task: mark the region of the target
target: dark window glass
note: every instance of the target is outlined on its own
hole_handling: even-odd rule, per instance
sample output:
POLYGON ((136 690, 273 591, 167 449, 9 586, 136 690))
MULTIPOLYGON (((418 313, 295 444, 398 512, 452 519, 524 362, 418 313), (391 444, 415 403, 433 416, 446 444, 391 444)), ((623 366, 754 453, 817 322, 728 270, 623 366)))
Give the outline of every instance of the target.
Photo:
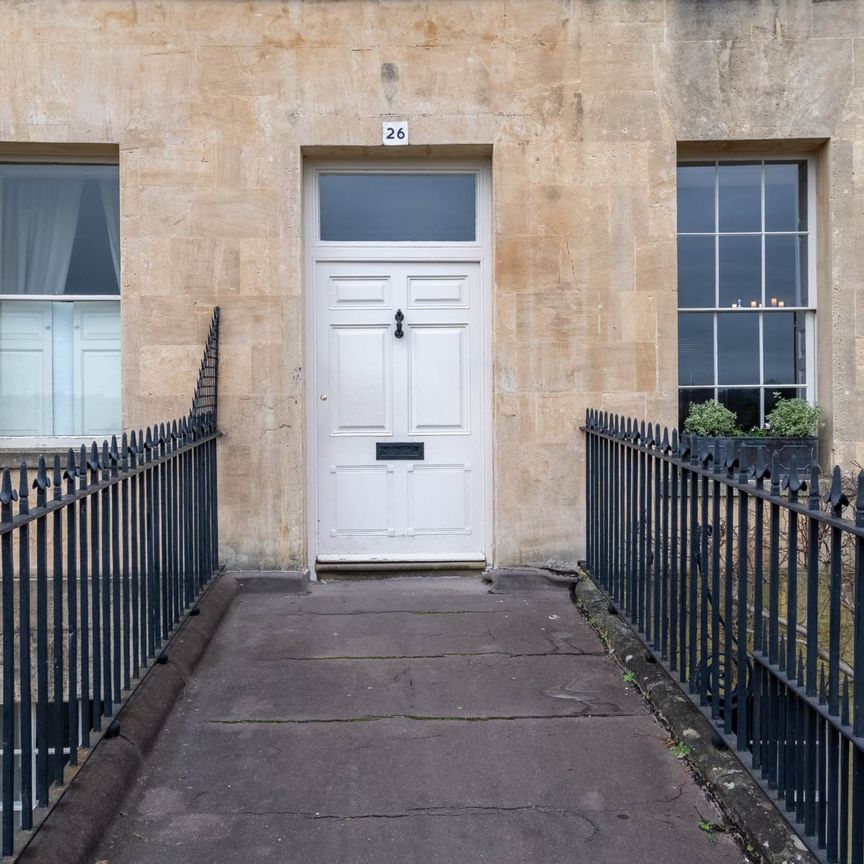
POLYGON ((719 231, 724 232, 756 232, 761 230, 761 164, 736 163, 734 164, 721 164, 718 169, 719 199, 719 231))
POLYGON ((718 313, 717 319, 718 365, 718 381, 719 385, 758 384, 760 380, 759 367, 759 314, 741 313, 718 313))
POLYGON ((716 169, 713 164, 701 165, 679 165, 677 173, 677 197, 678 231, 685 233, 715 232, 715 195, 716 169))
POLYGON ((765 231, 807 231, 806 182, 806 161, 787 163, 765 163, 765 231))
POLYGON ((710 400, 714 398, 714 392, 713 388, 700 388, 696 389, 683 389, 679 390, 679 428, 683 430, 685 421, 691 405, 701 403, 710 400))
POLYGON ((724 308, 736 304, 740 307, 748 307, 762 302, 761 287, 761 238, 757 236, 720 236, 719 241, 719 305, 724 308))
POLYGON ((119 179, 117 166, 79 165, 1 164, 0 172, 0 293, 28 295, 75 295, 88 294, 115 295, 119 293, 120 252, 119 243, 119 179))
POLYGON ((765 235, 765 272, 766 294, 765 305, 769 307, 777 306, 781 301, 787 306, 807 305, 808 299, 807 274, 807 237, 796 235, 765 235))
POLYGON ((806 398, 806 388, 769 388, 765 388, 764 398, 766 418, 776 405, 778 397, 786 399, 797 398, 806 398))
POLYGON ((694 307, 713 307, 715 303, 715 237, 681 236, 677 240, 678 262, 678 305, 683 308, 694 307))
POLYGON ((476 240, 476 199, 474 174, 322 174, 319 179, 320 217, 320 236, 322 241, 351 242, 383 242, 418 241, 467 242, 476 240))
POLYGON ((718 393, 718 400, 736 414, 739 426, 746 432, 761 425, 760 410, 760 388, 719 388, 718 393))
POLYGON ((679 386, 714 384, 713 317, 712 313, 679 313, 678 344, 679 386))
POLYGON ((803 313, 772 312, 764 314, 763 329, 763 358, 764 384, 806 384, 805 376, 806 364, 806 344, 803 313))

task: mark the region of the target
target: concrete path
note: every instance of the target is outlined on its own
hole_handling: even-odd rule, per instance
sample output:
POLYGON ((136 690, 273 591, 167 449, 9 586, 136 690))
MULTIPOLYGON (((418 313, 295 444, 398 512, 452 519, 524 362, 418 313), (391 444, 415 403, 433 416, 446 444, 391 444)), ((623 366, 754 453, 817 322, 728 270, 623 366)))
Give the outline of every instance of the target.
POLYGON ((124 804, 95 859, 117 864, 228 864, 264 861, 310 864, 535 864, 636 864, 742 862, 744 857, 728 836, 701 831, 699 822, 719 822, 720 816, 669 749, 666 736, 561 589, 496 595, 478 578, 408 578, 367 582, 314 584, 309 596, 241 593, 169 721, 138 784, 124 804))

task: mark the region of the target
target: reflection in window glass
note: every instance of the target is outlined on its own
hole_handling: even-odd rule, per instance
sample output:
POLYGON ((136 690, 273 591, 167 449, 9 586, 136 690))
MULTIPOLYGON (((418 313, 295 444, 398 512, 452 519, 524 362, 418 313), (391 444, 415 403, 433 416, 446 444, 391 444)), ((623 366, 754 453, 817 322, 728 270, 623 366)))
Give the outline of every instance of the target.
POLYGON ((739 427, 746 432, 761 425, 760 414, 760 388, 718 388, 718 400, 729 409, 735 412, 739 427))
POLYGON ((476 175, 472 173, 454 174, 406 174, 386 173, 334 174, 319 175, 320 226, 320 240, 332 242, 406 242, 410 241, 469 242, 476 240, 476 175))
POLYGON ((679 374, 679 385, 684 386, 714 384, 714 328, 713 315, 709 313, 679 313, 679 336, 678 340, 679 374))
POLYGON ((759 367, 759 316, 745 313, 725 313, 717 315, 717 350, 718 384, 758 384, 760 376, 759 367))
POLYGON ((769 307, 807 305, 808 298, 807 281, 807 235, 765 235, 765 305, 769 307))
POLYGON ((0 164, 0 294, 29 295, 93 294, 108 295, 119 293, 120 254, 119 235, 119 182, 117 166, 0 164))
POLYGON ((774 312, 764 314, 763 329, 764 384, 785 385, 805 383, 806 353, 806 343, 803 314, 794 312, 774 312))
POLYGON ((715 307, 715 264, 714 257, 715 239, 713 235, 708 237, 696 236, 681 236, 678 241, 678 304, 680 308, 699 307, 715 307))
POLYGON ((807 231, 806 182, 806 160, 789 163, 765 163, 765 231, 807 231))
POLYGON ((718 196, 719 226, 720 232, 757 232, 761 230, 761 182, 762 168, 760 164, 737 163, 720 163, 718 171, 719 192, 718 196))
POLYGON ((716 166, 712 163, 698 165, 683 165, 678 167, 677 176, 677 200, 678 232, 683 233, 715 232, 715 200, 716 166))
POLYGON ((720 236, 719 241, 719 306, 724 307, 749 307, 758 306, 762 301, 762 277, 761 238, 757 236, 720 236))

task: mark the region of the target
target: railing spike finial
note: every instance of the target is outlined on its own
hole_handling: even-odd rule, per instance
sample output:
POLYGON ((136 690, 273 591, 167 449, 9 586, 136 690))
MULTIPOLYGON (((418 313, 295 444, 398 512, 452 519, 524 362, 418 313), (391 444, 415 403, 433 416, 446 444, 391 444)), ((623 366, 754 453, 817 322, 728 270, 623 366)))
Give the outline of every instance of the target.
POLYGON ((849 499, 845 494, 842 487, 842 477, 840 467, 835 465, 832 474, 832 479, 831 484, 825 496, 824 500, 831 505, 835 515, 841 515, 842 509, 849 504, 849 499))
POLYGON ((827 686, 825 674, 825 669, 824 664, 820 666, 819 703, 823 705, 827 704, 827 686))
POLYGON ((26 503, 29 496, 29 488, 28 467, 26 461, 22 460, 20 464, 18 498, 26 507, 26 503))
POLYGON ((814 463, 810 467, 810 475, 808 499, 808 507, 812 510, 819 510, 820 495, 819 491, 820 469, 818 465, 814 463))
POLYGON ((103 440, 101 451, 101 457, 100 462, 102 474, 102 479, 107 480, 109 476, 110 457, 109 450, 109 445, 107 440, 103 440))
POLYGON ((54 454, 53 459, 53 477, 52 479, 55 490, 55 497, 59 498, 61 494, 59 490, 62 485, 63 474, 60 454, 59 452, 54 454))
POLYGON ((88 461, 88 466, 91 473, 91 480, 93 483, 97 479, 96 475, 100 467, 99 452, 97 443, 93 440, 91 447, 90 457, 88 461))
POLYGON ((690 437, 686 432, 680 432, 679 456, 684 461, 688 461, 691 454, 690 437))
POLYGON ((649 422, 646 428, 646 433, 643 442, 645 446, 649 448, 653 448, 655 441, 653 433, 653 424, 649 422))
POLYGON ((40 455, 37 464, 37 468, 36 475, 33 481, 32 488, 39 490, 44 490, 48 488, 49 482, 47 471, 47 464, 44 455, 40 455))
POLYGON ((64 474, 64 479, 74 481, 77 476, 77 469, 75 459, 75 451, 70 447, 67 452, 66 467, 64 474))
POLYGON ((117 435, 112 435, 110 446, 110 451, 109 453, 112 466, 117 466, 120 462, 120 452, 118 446, 117 435))
POLYGON ((753 476, 760 485, 765 478, 771 475, 766 448, 761 444, 756 450, 756 456, 753 467, 753 476))
MULTIPOLYGON (((670 448, 668 428, 664 426, 662 433, 661 446, 660 444, 661 449, 664 454, 668 454, 670 452, 670 448)), ((659 425, 658 427, 658 433, 659 431, 659 425)))
POLYGON ((80 447, 78 470, 78 474, 80 481, 81 489, 86 486, 87 467, 88 455, 88 450, 86 445, 82 443, 80 447))
POLYGON ((806 488, 806 483, 800 476, 796 454, 793 453, 790 459, 789 471, 783 482, 783 488, 788 490, 792 497, 797 498, 798 494, 801 490, 806 488))
POLYGON ((680 457, 680 449, 679 434, 677 428, 673 428, 672 432, 671 443, 671 452, 672 456, 676 458, 680 457))
POLYGON ((781 474, 778 450, 774 450, 771 455, 771 460, 769 473, 770 479, 770 490, 771 494, 776 496, 780 494, 781 488, 781 474))
POLYGON ((132 429, 129 438, 129 446, 130 468, 135 468, 137 465, 138 448, 136 431, 132 429))
POLYGON ((11 521, 11 506, 12 502, 17 500, 17 492, 13 489, 11 475, 8 467, 3 467, 2 480, 0 480, 0 504, 5 508, 9 508, 9 519, 3 521, 11 521))
POLYGON ((121 464, 121 469, 124 471, 128 471, 130 462, 129 461, 129 441, 127 433, 123 431, 121 438, 120 452, 121 464))

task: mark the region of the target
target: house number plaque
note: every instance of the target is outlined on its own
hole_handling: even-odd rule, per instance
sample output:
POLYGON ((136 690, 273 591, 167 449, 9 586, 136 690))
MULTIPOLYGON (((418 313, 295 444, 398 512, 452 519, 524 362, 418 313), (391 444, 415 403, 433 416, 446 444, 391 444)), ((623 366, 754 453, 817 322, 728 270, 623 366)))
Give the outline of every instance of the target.
POLYGON ((395 146, 408 144, 408 125, 407 121, 384 121, 382 124, 382 144, 389 146, 395 146))

